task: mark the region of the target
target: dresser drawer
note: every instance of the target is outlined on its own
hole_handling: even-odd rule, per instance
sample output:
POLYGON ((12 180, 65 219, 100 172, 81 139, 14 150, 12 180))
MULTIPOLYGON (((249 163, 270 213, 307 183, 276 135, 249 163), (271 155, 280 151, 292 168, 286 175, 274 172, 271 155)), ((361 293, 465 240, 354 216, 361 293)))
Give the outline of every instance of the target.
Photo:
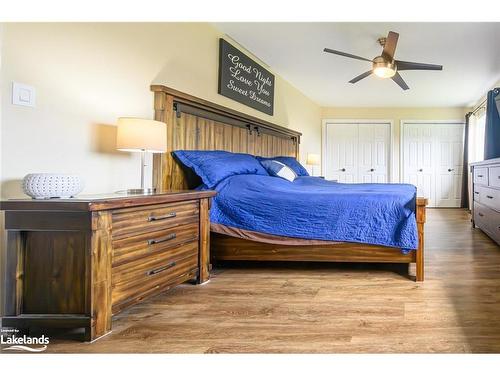
POLYGON ((474 184, 473 187, 473 199, 476 203, 477 202, 481 203, 481 187, 477 185, 474 184))
POLYGON ((475 225, 488 234, 495 241, 500 244, 500 213, 493 210, 476 202, 474 204, 474 219, 475 225))
POLYGON ((177 246, 169 251, 161 254, 153 254, 138 260, 113 267, 112 272, 112 309, 114 313, 122 309, 126 305, 134 303, 141 299, 162 289, 180 278, 185 277, 194 276, 198 270, 198 242, 192 242, 187 244, 177 246))
POLYGON ((500 211, 500 190, 498 190, 482 186, 474 186, 474 200, 494 210, 500 211))
POLYGON ((474 183, 485 185, 489 184, 488 183, 488 168, 486 167, 474 167, 474 172, 473 177, 474 183))
POLYGON ((490 186, 500 188, 500 166, 498 167, 492 167, 488 168, 489 176, 489 184, 490 186))
POLYGON ((199 227, 198 222, 153 232, 148 232, 133 236, 119 239, 113 241, 113 267, 145 257, 154 254, 158 255, 165 252, 169 252, 179 246, 191 242, 197 242, 199 237, 199 227))
POLYGON ((197 223, 199 219, 199 205, 198 201, 189 201, 185 202, 159 205, 146 206, 140 209, 126 209, 113 211, 112 218, 112 236, 113 240, 148 232, 154 232, 169 228, 191 223, 197 223))

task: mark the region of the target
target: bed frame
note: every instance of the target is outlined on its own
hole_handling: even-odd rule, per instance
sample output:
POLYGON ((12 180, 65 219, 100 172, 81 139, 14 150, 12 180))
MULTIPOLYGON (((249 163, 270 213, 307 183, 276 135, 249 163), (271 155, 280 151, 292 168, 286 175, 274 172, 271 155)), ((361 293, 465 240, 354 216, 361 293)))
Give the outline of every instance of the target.
MULTIPOLYGON (((163 154, 155 154, 153 164, 153 184, 157 189, 166 190, 189 189, 200 183, 197 177, 185 170, 173 158, 170 151, 179 149, 194 150, 223 150, 246 153, 262 156, 291 156, 298 159, 301 133, 178 91, 161 85, 154 85, 150 87, 154 94, 155 119, 167 123, 167 152, 163 154)), ((287 245, 266 243, 211 233, 211 253, 214 260, 298 261, 355 262, 397 263, 416 263, 415 281, 424 281, 424 228, 427 198, 416 198, 416 215, 419 240, 419 248, 405 255, 399 249, 381 246, 353 243, 336 243, 316 245, 287 245)))

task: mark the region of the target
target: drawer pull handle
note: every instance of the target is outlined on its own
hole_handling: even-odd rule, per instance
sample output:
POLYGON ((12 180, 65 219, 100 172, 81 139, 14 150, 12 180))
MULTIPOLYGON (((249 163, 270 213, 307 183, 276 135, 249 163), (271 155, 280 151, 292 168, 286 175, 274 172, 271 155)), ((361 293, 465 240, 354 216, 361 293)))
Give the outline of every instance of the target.
POLYGON ((478 214, 481 218, 482 217, 485 215, 479 212, 478 214))
POLYGON ((172 262, 164 266, 160 267, 156 269, 151 270, 146 273, 149 276, 157 274, 162 272, 166 270, 175 266, 176 264, 176 262, 172 262))
POLYGON ((478 194, 479 196, 479 192, 475 191, 474 194, 478 194))
POLYGON ((160 243, 168 241, 176 238, 176 233, 172 233, 164 237, 156 239, 150 239, 147 241, 148 245, 151 245, 160 243))
POLYGON ((172 218, 176 217, 176 212, 172 212, 165 215, 157 216, 149 216, 148 218, 148 222, 155 221, 163 220, 165 219, 172 218))
POLYGON ((485 196, 490 199, 493 199, 494 197, 489 195, 485 196))
POLYGON ((452 168, 448 168, 448 172, 451 172, 455 170, 452 168))
POLYGON ((477 177, 481 178, 485 176, 482 175, 477 175, 477 177))

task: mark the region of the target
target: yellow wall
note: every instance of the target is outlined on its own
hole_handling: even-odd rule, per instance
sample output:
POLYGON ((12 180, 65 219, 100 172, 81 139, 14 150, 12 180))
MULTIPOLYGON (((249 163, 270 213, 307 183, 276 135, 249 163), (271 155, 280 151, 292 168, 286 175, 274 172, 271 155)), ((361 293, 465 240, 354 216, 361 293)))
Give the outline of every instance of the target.
POLYGON ((152 95, 148 87, 153 83, 162 84, 202 98, 302 132, 301 157, 305 160, 306 152, 318 149, 320 142, 320 107, 280 77, 276 75, 275 98, 275 116, 269 116, 217 94, 218 42, 221 33, 208 23, 114 23, 84 24, 73 23, 57 24, 53 23, 33 24, 4 24, 1 78, 3 99, 1 153, 1 194, 3 198, 21 195, 20 180, 29 172, 59 172, 80 174, 86 182, 85 193, 108 192, 139 185, 139 155, 115 151, 115 123, 118 116, 152 117, 152 95), (36 87, 37 100, 36 108, 13 106, 10 101, 12 80, 36 87))
POLYGON ((321 115, 322 119, 374 119, 392 120, 393 124, 392 135, 393 150, 392 151, 392 164, 391 168, 393 173, 392 182, 400 182, 400 167, 399 163, 400 143, 400 124, 401 120, 459 120, 464 119, 466 108, 457 107, 445 108, 391 108, 377 107, 373 108, 369 107, 364 108, 346 107, 325 107, 321 109, 321 115))

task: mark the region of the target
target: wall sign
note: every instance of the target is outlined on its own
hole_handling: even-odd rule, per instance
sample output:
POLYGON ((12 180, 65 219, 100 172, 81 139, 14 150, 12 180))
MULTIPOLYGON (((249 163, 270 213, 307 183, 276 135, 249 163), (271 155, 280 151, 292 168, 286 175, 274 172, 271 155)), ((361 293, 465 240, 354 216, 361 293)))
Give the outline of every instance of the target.
POLYGON ((218 93, 269 115, 273 115, 274 105, 274 91, 275 79, 274 75, 233 46, 222 38, 219 38, 219 78, 218 93))

